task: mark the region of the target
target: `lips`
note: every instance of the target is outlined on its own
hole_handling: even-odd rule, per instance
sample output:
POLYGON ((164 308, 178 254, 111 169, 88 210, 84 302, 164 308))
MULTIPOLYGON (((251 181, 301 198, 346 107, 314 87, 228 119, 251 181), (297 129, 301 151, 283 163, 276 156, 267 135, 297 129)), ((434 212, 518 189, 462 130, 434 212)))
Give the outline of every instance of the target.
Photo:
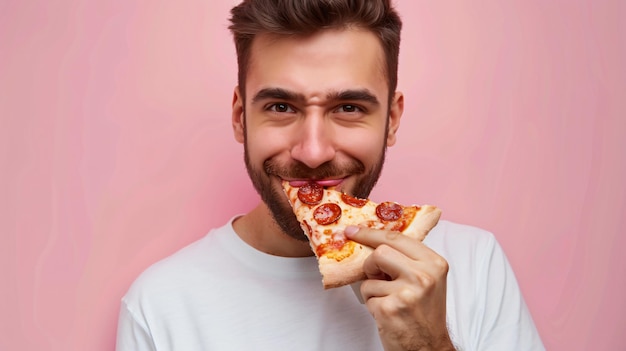
POLYGON ((343 182, 343 178, 339 178, 341 179, 325 179, 317 180, 307 179, 289 180, 290 185, 294 187, 300 187, 310 182, 314 182, 324 187, 336 186, 343 182))

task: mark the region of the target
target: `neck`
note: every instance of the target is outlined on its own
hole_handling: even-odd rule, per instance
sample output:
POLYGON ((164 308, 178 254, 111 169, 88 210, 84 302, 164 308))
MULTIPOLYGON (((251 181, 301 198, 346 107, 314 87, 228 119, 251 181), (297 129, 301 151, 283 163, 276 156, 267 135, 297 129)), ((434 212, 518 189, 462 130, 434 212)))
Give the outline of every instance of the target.
POLYGON ((233 227, 238 236, 248 244, 258 250, 271 255, 286 257, 304 257, 313 255, 309 243, 297 240, 284 233, 276 223, 264 203, 260 203, 257 207, 247 214, 236 219, 233 223, 233 227))

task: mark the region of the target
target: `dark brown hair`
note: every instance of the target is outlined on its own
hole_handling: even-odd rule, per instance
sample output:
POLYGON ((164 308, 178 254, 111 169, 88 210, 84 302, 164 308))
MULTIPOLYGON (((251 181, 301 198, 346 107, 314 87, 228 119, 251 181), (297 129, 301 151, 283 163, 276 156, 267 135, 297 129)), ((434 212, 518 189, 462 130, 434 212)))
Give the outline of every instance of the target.
POLYGON ((388 0, 245 0, 232 9, 229 28, 233 33, 237 53, 238 65, 238 82, 241 93, 245 95, 245 79, 249 62, 252 43, 256 35, 264 33, 270 33, 280 35, 310 35, 324 29, 343 28, 353 26, 369 30, 376 34, 382 45, 385 54, 386 72, 389 88, 389 99, 394 94, 397 84, 398 57, 402 23, 397 13, 388 0))

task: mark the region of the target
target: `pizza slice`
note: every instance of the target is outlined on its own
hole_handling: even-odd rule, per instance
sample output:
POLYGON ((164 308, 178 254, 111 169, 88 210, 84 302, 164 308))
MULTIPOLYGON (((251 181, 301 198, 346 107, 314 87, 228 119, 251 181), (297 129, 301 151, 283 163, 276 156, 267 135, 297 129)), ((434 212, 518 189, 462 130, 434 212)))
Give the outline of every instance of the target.
POLYGON ((437 207, 429 205, 419 206, 403 206, 394 202, 383 202, 379 204, 367 199, 360 199, 338 191, 333 187, 325 187, 315 182, 310 182, 296 188, 287 181, 283 181, 282 185, 298 221, 309 240, 311 247, 317 258, 324 288, 333 288, 353 283, 367 278, 362 268, 364 260, 373 252, 372 248, 347 239, 344 234, 345 228, 350 225, 403 232, 401 233, 422 241, 428 233, 438 222, 441 212, 437 207))

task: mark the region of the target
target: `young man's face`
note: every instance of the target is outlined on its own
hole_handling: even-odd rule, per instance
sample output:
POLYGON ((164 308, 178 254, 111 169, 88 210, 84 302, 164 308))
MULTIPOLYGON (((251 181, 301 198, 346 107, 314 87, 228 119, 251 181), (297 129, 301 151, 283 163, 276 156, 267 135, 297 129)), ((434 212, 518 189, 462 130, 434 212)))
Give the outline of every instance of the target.
POLYGON ((402 94, 396 93, 389 102, 384 56, 381 45, 373 33, 358 29, 328 30, 307 37, 293 37, 261 35, 254 40, 246 81, 245 102, 239 91, 235 92, 233 104, 233 123, 236 139, 244 144, 247 169, 255 187, 271 211, 276 221, 287 234, 299 239, 306 240, 282 190, 281 181, 318 181, 324 185, 336 185, 338 189, 359 197, 367 197, 379 176, 384 159, 385 147, 393 145, 403 106, 402 94))

